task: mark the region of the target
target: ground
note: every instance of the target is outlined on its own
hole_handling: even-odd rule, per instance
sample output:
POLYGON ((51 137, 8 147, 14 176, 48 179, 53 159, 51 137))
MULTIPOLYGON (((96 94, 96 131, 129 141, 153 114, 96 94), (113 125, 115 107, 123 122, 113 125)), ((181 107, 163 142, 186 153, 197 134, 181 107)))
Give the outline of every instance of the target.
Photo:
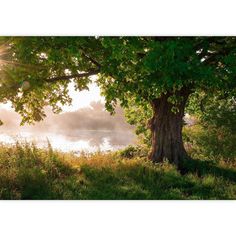
POLYGON ((211 161, 203 161, 195 158, 195 161, 188 166, 188 170, 183 176, 178 172, 175 167, 167 163, 161 164, 154 164, 145 157, 125 157, 124 153, 119 152, 106 154, 98 153, 91 155, 85 155, 79 158, 70 153, 61 153, 53 150, 50 146, 46 149, 37 149, 35 145, 26 143, 13 146, 6 146, 2 145, 0 148, 0 199, 92 199, 104 200, 107 199, 122 199, 126 200, 141 199, 147 200, 156 199, 236 199, 236 163, 228 164, 224 162, 215 163, 211 161))

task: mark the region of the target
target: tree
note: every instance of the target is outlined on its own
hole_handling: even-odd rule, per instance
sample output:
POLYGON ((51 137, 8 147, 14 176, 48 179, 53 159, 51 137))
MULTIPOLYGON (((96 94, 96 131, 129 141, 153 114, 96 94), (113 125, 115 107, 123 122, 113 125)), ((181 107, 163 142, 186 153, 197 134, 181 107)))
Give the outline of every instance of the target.
POLYGON ((152 147, 150 158, 155 162, 161 162, 166 159, 180 167, 184 160, 189 158, 184 148, 182 137, 183 116, 190 95, 203 92, 208 93, 234 94, 236 86, 236 58, 236 38, 232 37, 95 37, 14 37, 1 39, 7 41, 6 45, 8 59, 2 60, 0 101, 11 101, 15 110, 21 114, 24 122, 44 119, 43 107, 50 104, 55 112, 60 112, 60 104, 70 103, 67 86, 71 80, 75 80, 77 90, 86 89, 92 75, 98 75, 97 83, 106 99, 106 107, 111 113, 118 102, 124 107, 128 107, 130 99, 137 104, 150 104, 153 116, 149 123, 152 136, 152 147))

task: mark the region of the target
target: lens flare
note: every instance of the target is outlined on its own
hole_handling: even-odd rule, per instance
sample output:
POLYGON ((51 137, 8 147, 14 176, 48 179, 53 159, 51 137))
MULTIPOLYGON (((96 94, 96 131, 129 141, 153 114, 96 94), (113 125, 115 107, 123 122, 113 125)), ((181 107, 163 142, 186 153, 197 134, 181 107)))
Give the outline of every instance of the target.
POLYGON ((0 70, 3 70, 3 67, 7 66, 9 67, 11 66, 24 68, 26 70, 35 70, 42 69, 45 67, 42 65, 38 65, 26 64, 18 62, 17 58, 15 58, 13 53, 11 51, 11 46, 12 46, 10 42, 3 43, 5 44, 0 45, 0 70))
POLYGON ((10 63, 10 60, 6 59, 9 57, 9 52, 10 46, 8 42, 5 43, 1 45, 0 46, 0 69, 7 64, 10 63))

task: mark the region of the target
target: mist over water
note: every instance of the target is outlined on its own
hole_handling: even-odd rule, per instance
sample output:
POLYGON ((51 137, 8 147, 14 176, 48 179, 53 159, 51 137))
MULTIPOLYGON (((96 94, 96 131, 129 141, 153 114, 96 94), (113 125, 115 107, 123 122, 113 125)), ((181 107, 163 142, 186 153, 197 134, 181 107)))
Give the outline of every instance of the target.
POLYGON ((4 124, 0 128, 0 142, 13 144, 17 141, 15 140, 22 141, 34 142, 37 146, 42 147, 47 146, 49 141, 53 148, 64 151, 72 151, 78 153, 82 151, 91 152, 99 150, 104 151, 120 149, 128 145, 135 143, 135 135, 132 126, 128 125, 125 120, 122 109, 118 107, 114 116, 111 116, 104 108, 104 104, 100 102, 92 102, 89 107, 80 108, 76 111, 66 112, 59 114, 53 114, 49 108, 46 108, 46 112, 47 116, 44 121, 37 123, 34 125, 29 125, 19 126, 21 119, 19 115, 13 111, 4 109, 0 109, 0 117, 4 124))

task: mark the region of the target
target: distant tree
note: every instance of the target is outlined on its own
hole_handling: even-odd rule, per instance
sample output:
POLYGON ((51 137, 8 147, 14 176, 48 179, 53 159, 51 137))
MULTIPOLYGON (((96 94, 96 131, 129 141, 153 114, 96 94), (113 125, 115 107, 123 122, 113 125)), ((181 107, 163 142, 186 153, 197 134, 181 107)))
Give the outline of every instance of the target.
POLYGON ((1 50, 1 58, 8 57, 1 60, 1 77, 0 98, 1 102, 11 101, 16 111, 20 113, 24 122, 31 122, 41 120, 45 115, 42 108, 46 105, 51 105, 54 112, 60 112, 60 104, 70 103, 71 99, 68 95, 68 83, 73 79, 76 83, 76 90, 86 89, 92 75, 98 75, 97 83, 106 99, 106 107, 111 113, 118 102, 124 107, 128 107, 130 99, 138 105, 150 104, 152 111, 152 119, 148 122, 152 136, 151 140, 152 146, 150 157, 154 162, 162 162, 165 158, 179 167, 184 160, 189 158, 183 146, 182 136, 183 116, 190 95, 203 92, 211 94, 226 94, 230 96, 235 95, 236 81, 236 38, 232 37, 93 37, 15 37, 1 39, 6 42, 1 50), (6 55, 3 50, 8 51, 6 55))

